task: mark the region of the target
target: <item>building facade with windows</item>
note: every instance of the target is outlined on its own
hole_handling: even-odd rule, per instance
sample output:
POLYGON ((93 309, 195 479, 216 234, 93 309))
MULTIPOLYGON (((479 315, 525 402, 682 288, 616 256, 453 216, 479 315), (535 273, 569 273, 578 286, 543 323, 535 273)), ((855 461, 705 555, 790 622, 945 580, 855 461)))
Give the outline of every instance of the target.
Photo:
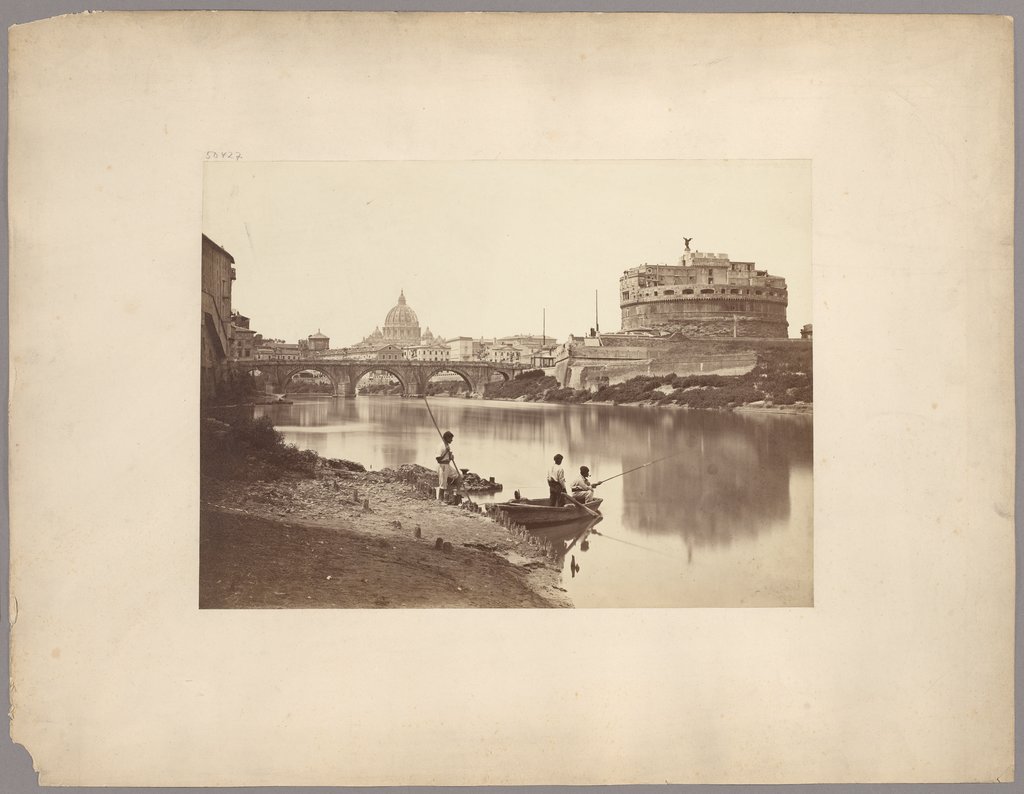
POLYGON ((232 358, 239 361, 254 360, 257 332, 249 327, 251 319, 236 312, 232 314, 231 331, 232 358))
POLYGON ((693 338, 708 337, 784 338, 788 336, 787 306, 788 294, 785 279, 756 268, 754 262, 732 261, 727 254, 685 250, 676 264, 643 265, 626 270, 620 279, 620 302, 622 330, 674 332, 693 338))
POLYGON ((231 379, 228 363, 233 354, 232 325, 232 283, 236 277, 234 257, 204 234, 202 238, 201 262, 201 396, 203 400, 217 399, 224 391, 231 379))

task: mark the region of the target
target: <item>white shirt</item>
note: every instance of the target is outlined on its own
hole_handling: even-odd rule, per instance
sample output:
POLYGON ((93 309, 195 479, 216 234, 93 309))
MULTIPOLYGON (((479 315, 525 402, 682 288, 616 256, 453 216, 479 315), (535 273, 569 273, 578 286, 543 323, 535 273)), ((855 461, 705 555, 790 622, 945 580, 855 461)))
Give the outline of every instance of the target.
POLYGON ((564 487, 565 485, 565 476, 563 467, 559 464, 554 464, 550 469, 548 473, 548 481, 555 481, 559 483, 564 487))
POLYGON ((590 482, 588 478, 582 476, 573 482, 572 487, 572 492, 592 491, 594 487, 590 482))

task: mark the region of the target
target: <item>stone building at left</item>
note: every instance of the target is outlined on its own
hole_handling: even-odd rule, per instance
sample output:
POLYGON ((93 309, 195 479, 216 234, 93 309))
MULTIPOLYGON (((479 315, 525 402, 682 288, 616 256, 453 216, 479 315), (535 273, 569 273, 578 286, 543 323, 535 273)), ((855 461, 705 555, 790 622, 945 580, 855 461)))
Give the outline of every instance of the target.
POLYGON ((232 327, 233 318, 231 301, 232 283, 236 277, 234 257, 204 234, 202 238, 201 281, 201 398, 204 402, 214 400, 225 393, 231 381, 231 370, 229 364, 233 354, 233 342, 232 327))

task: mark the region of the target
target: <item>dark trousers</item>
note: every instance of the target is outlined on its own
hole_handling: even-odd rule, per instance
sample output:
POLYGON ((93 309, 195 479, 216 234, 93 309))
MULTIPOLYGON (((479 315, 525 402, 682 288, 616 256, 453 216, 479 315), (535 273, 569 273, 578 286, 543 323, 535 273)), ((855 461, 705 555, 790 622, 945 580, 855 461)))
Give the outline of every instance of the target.
POLYGON ((553 481, 548 481, 550 494, 549 501, 549 505, 555 507, 560 507, 564 502, 564 490, 561 484, 553 481))

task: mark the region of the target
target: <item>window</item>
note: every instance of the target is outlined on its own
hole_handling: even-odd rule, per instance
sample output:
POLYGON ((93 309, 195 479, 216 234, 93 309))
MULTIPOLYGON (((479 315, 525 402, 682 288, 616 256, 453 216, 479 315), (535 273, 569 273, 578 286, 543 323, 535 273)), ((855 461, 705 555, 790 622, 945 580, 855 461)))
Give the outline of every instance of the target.
POLYGON ((730 294, 740 294, 740 290, 736 289, 730 289, 730 294))
POLYGON ((712 289, 703 289, 699 292, 702 294, 714 294, 714 290, 712 289))
POLYGON ((664 293, 664 295, 673 295, 675 294, 674 290, 665 290, 664 293))
POLYGON ((690 295, 694 294, 694 293, 693 289, 684 289, 683 291, 682 289, 682 294, 686 295, 690 295))

